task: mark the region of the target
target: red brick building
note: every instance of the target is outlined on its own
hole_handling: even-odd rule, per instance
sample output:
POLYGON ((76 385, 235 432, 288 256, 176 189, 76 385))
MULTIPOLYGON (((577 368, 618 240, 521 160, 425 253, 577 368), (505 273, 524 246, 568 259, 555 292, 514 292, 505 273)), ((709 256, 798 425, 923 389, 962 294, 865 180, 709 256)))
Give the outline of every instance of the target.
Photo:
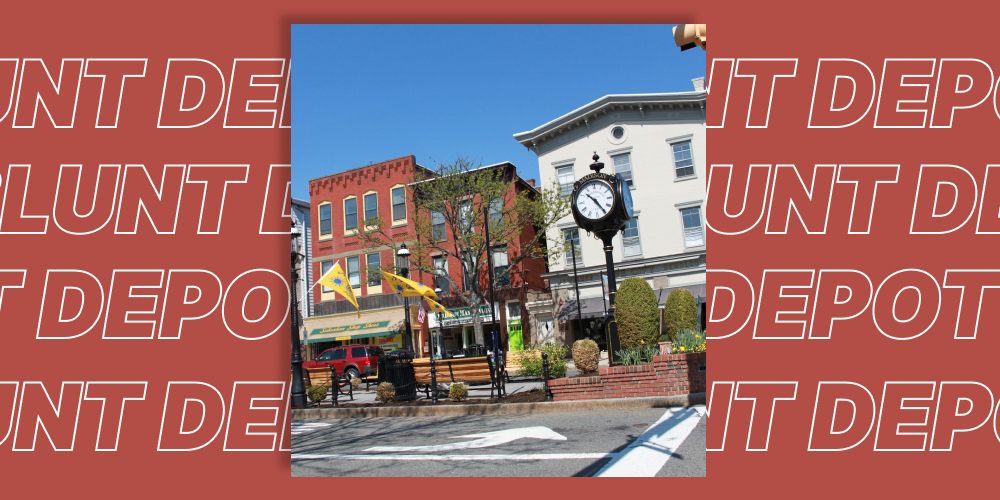
MULTIPOLYGON (((314 314, 305 321, 310 356, 316 356, 325 349, 339 345, 368 344, 383 345, 386 349, 401 348, 404 314, 402 297, 393 293, 384 280, 370 280, 366 269, 390 265, 395 257, 389 247, 376 250, 366 249, 356 234, 365 220, 379 214, 389 227, 389 232, 395 241, 403 242, 415 240, 412 220, 413 209, 407 186, 416 169, 422 169, 411 155, 309 180, 312 235, 313 275, 318 279, 338 261, 348 275, 357 296, 361 312, 360 320, 353 305, 322 285, 313 288, 314 314)), ((414 325, 418 304, 412 300, 411 309, 414 325)))
MULTIPOLYGON (((322 286, 313 288, 314 314, 305 320, 308 356, 313 357, 331 347, 343 345, 375 344, 390 349, 402 347, 404 324, 403 300, 382 279, 370 279, 366 269, 391 265, 395 256, 390 248, 366 249, 356 234, 365 220, 379 215, 389 228, 388 233, 395 242, 412 244, 416 240, 410 182, 416 169, 423 169, 412 155, 377 163, 311 180, 309 184, 312 234, 312 272, 317 280, 338 261, 346 272, 355 290, 361 312, 361 319, 352 304, 322 286)), ((521 331, 521 318, 528 318, 523 304, 534 299, 536 292, 547 291, 547 282, 539 276, 548 271, 544 259, 528 258, 518 263, 504 282, 496 284, 495 295, 500 315, 499 328, 506 343, 510 330, 521 331)), ((468 328, 459 320, 443 326, 432 314, 422 325, 417 321, 420 298, 410 298, 414 346, 418 356, 428 356, 431 349, 431 332, 439 349, 463 349, 472 343, 464 336, 468 328)), ((465 303, 451 291, 448 281, 429 273, 412 272, 410 278, 431 287, 441 286, 440 302, 459 316, 465 303)), ((526 181, 517 176, 514 164, 505 163, 486 167, 502 169, 516 190, 536 193, 533 181, 526 181)), ((461 285, 464 279, 459 261, 445 262, 440 255, 430 254, 435 264, 450 275, 455 283, 461 285)), ((527 227, 522 230, 520 239, 507 246, 508 263, 526 249, 521 247, 534 239, 535 228, 527 227)), ((521 333, 521 343, 526 345, 534 340, 527 330, 521 333)), ((485 270, 478 277, 484 290, 488 276, 485 270)), ((504 263, 503 257, 495 255, 495 266, 504 263)))
MULTIPOLYGON (((524 304, 541 298, 543 292, 548 294, 548 283, 540 276, 548 271, 545 259, 530 257, 522 260, 510 269, 509 275, 494 283, 494 292, 499 318, 497 326, 504 346, 508 349, 517 349, 535 342, 535 338, 527 320, 529 314, 524 304)), ((439 301, 455 316, 451 318, 431 314, 422 327, 422 338, 434 341, 435 352, 441 356, 446 351, 466 348, 476 343, 469 315, 469 309, 464 300, 456 294, 449 293, 448 281, 438 277, 434 284, 443 290, 439 301)), ((493 256, 495 272, 499 275, 499 268, 515 261, 518 256, 529 251, 528 246, 538 232, 535 227, 525 226, 517 239, 508 245, 505 252, 495 252, 493 256)), ((513 164, 505 162, 480 168, 501 169, 505 179, 517 193, 527 192, 530 197, 538 194, 534 180, 525 180, 519 177, 513 164)), ((456 284, 462 287, 465 282, 460 261, 454 257, 449 258, 446 263, 438 261, 442 258, 439 252, 430 255, 436 267, 444 269, 456 284)), ((480 316, 487 316, 483 326, 484 342, 489 346, 488 336, 493 327, 489 307, 483 304, 480 316)), ((486 266, 476 275, 480 290, 488 290, 488 270, 486 266)), ((445 230, 445 246, 453 244, 454 236, 450 230, 445 230)), ((514 197, 506 197, 509 209, 514 202, 514 197)), ((546 240, 542 239, 539 243, 544 249, 546 240)), ((422 347, 426 351, 432 347, 426 344, 422 347)))

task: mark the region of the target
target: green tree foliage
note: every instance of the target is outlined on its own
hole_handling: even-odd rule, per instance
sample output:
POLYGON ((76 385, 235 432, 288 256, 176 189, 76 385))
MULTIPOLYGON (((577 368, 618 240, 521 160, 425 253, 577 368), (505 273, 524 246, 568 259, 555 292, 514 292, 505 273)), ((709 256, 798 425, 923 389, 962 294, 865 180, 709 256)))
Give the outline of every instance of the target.
POLYGON ((626 350, 634 350, 643 345, 651 345, 655 344, 659 335, 659 311, 657 298, 651 287, 643 278, 628 278, 623 281, 616 294, 615 309, 615 317, 617 321, 621 347, 626 350))
POLYGON ((694 296, 687 289, 676 289, 671 291, 666 301, 663 313, 663 326, 668 339, 675 342, 679 333, 686 330, 695 330, 697 326, 697 305, 694 296))
MULTIPOLYGON (((435 169, 417 169, 408 182, 406 191, 407 201, 415 210, 407 215, 412 221, 416 237, 405 242, 411 251, 410 270, 412 276, 419 272, 439 276, 440 270, 435 267, 432 255, 442 255, 448 258, 452 272, 456 263, 460 264, 460 271, 440 275, 450 282, 453 292, 471 311, 476 343, 485 344, 478 307, 489 295, 487 268, 488 261, 499 248, 508 251, 508 268, 496 272, 495 281, 516 283, 522 276, 510 276, 510 272, 525 258, 549 258, 544 240, 546 231, 570 213, 569 199, 560 195, 557 184, 547 188, 529 188, 508 163, 485 168, 464 157, 459 157, 454 162, 446 164, 439 163, 435 169), (490 213, 490 241, 486 242, 484 226, 486 213, 490 213), (535 227, 533 238, 527 238, 524 227, 535 227), (462 284, 464 276, 476 277, 462 284)), ((365 249, 391 248, 395 252, 403 240, 391 227, 391 221, 377 217, 365 220, 358 237, 365 249)), ((393 267, 391 262, 381 262, 386 271, 393 267)), ((378 269, 368 269, 367 273, 379 273, 378 269)))

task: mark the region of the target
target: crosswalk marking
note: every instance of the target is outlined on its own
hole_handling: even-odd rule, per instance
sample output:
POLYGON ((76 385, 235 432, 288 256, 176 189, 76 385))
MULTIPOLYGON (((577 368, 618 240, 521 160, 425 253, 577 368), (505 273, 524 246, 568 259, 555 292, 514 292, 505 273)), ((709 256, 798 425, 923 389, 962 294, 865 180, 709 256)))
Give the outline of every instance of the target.
POLYGON ((658 473, 681 444, 695 428, 705 413, 704 406, 670 409, 631 444, 597 473, 596 477, 653 477, 658 473))
POLYGON ((333 425, 329 423, 313 422, 297 422, 293 421, 291 424, 291 435, 299 435, 315 431, 333 425))

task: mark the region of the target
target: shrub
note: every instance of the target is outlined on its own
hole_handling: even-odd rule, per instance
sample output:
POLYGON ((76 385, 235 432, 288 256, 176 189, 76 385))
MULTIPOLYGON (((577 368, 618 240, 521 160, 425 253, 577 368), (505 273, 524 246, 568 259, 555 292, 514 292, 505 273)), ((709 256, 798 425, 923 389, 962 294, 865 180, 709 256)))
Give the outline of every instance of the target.
POLYGON ((351 381, 352 388, 355 390, 358 390, 360 386, 361 382, 360 378, 352 378, 351 381))
POLYGON ((682 289, 676 289, 670 292, 665 304, 663 314, 663 326, 666 334, 671 341, 675 340, 680 332, 684 330, 695 330, 697 326, 697 305, 694 297, 688 290, 682 289))
POLYGON ((615 312, 621 346, 624 350, 638 349, 642 344, 655 344, 659 335, 659 314, 658 301, 654 292, 647 282, 640 278, 628 278, 623 281, 616 295, 615 312))
MULTIPOLYGON (((563 346, 552 341, 548 341, 540 345, 536 345, 531 348, 533 350, 539 350, 548 354, 549 368, 549 372, 550 378, 563 378, 566 374, 566 348, 563 346)), ((522 355, 520 359, 521 367, 517 374, 519 376, 531 378, 540 378, 543 376, 542 361, 541 356, 522 355)))
POLYGON ((575 342, 572 348, 573 358, 576 368, 582 373, 588 373, 597 371, 600 355, 597 344, 593 340, 587 339, 583 339, 575 342))
POLYGON ((381 382, 377 388, 376 395, 377 401, 384 403, 391 401, 395 396, 395 389, 392 383, 388 382, 381 382))
POLYGON ((687 329, 679 331, 672 345, 670 352, 676 354, 680 353, 701 352, 706 351, 706 337, 705 332, 701 332, 691 329, 687 329))
POLYGON ((463 383, 452 383, 450 387, 449 396, 453 401, 460 402, 465 400, 468 396, 468 390, 467 386, 463 383))
POLYGON ((660 354, 658 345, 654 344, 651 345, 641 344, 636 348, 621 350, 616 352, 617 356, 621 359, 623 365, 637 365, 652 362, 654 357, 660 354))
POLYGON ((327 395, 327 391, 326 387, 319 385, 311 385, 307 390, 307 394, 310 400, 315 403, 318 403, 325 399, 327 395))

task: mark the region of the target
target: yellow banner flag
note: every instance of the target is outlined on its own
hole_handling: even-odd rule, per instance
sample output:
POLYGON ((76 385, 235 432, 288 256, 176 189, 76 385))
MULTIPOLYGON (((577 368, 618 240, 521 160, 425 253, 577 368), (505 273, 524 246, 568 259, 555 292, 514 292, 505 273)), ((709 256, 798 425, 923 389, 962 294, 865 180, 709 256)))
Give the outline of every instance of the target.
POLYGON ((420 296, 437 298, 435 292, 429 287, 408 279, 387 272, 383 270, 382 273, 383 277, 390 285, 395 292, 407 297, 413 297, 420 296))
POLYGON ((448 311, 439 303, 430 299, 429 297, 425 299, 430 307, 430 309, 436 312, 441 313, 449 317, 453 317, 453 315, 448 311))
POLYGON ((323 285, 333 290, 344 297, 354 305, 358 311, 358 316, 360 319, 360 310, 354 292, 347 275, 340 266, 338 261, 331 270, 327 274, 322 277, 318 283, 323 285))

